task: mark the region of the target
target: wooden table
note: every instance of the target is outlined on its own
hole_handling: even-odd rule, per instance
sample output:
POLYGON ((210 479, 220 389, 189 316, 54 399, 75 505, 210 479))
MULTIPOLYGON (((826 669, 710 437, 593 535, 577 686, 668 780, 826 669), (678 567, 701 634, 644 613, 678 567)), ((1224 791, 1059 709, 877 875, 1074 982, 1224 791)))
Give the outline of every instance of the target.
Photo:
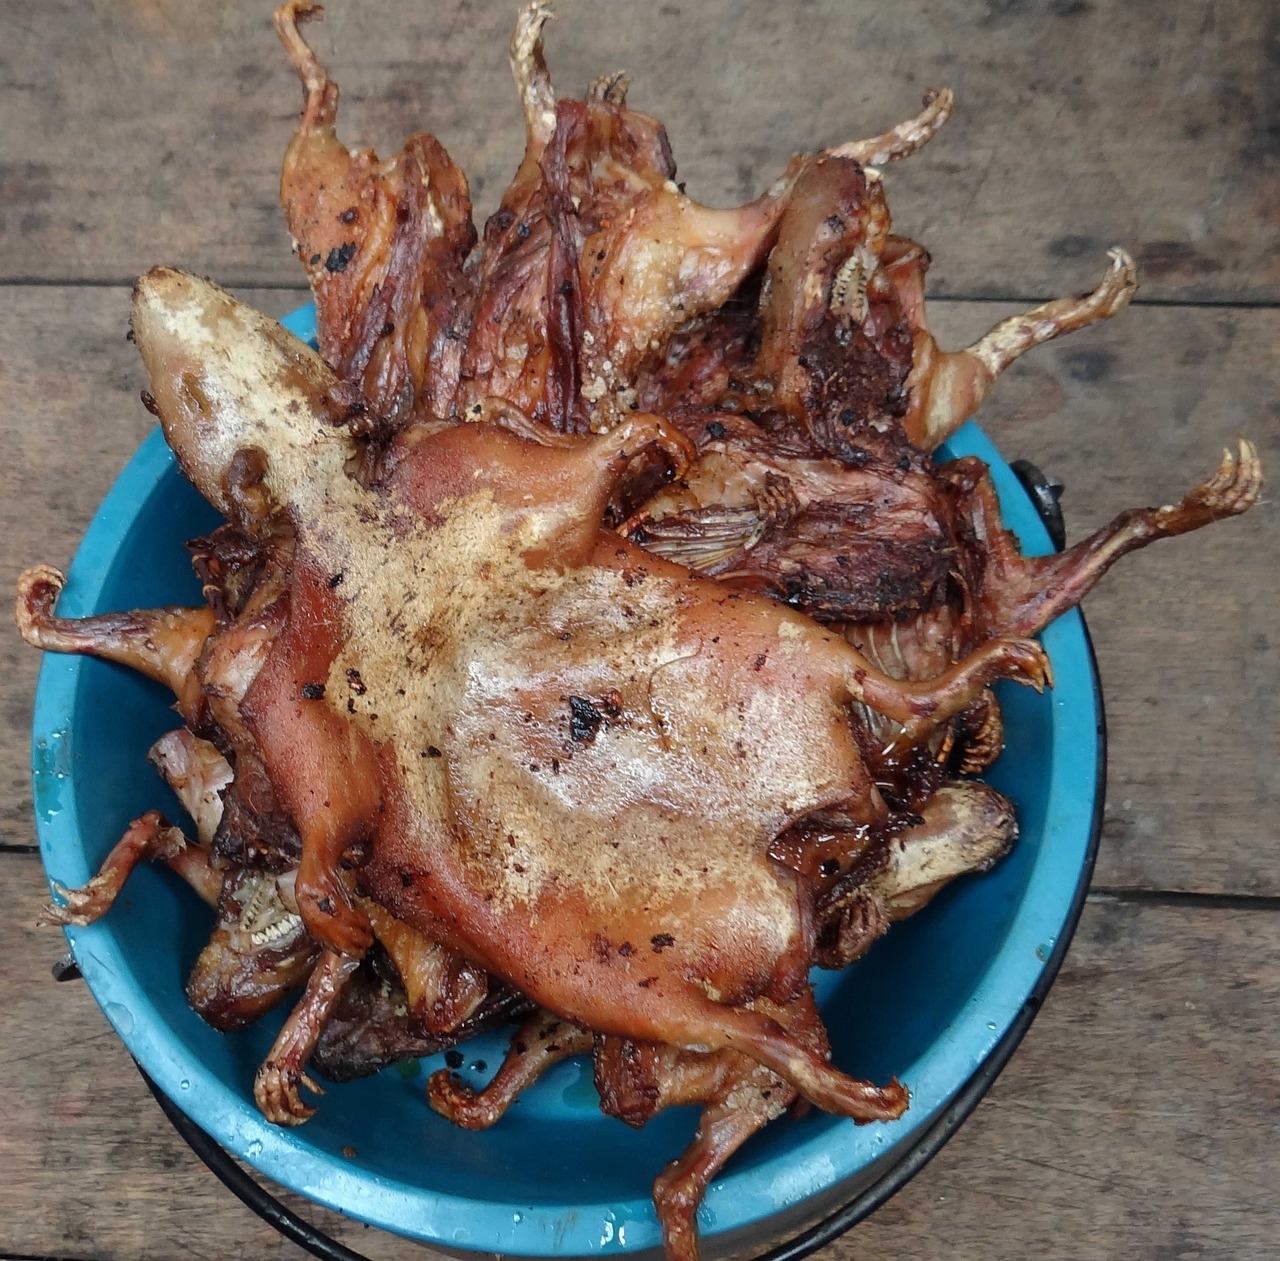
MULTIPOLYGON (((887 175, 898 224, 932 249, 935 323, 957 340, 1019 305, 1091 285, 1112 242, 1128 245, 1144 270, 1141 296, 1119 320, 1039 351, 1013 371, 980 416, 1008 456, 1028 456, 1064 479, 1073 537, 1133 504, 1168 501, 1209 470, 1233 434, 1252 434, 1273 477, 1280 475, 1280 211, 1280 20, 1266 0, 1151 6, 1107 0, 815 0, 681 0, 656 6, 567 0, 550 42, 553 70, 566 91, 622 63, 636 71, 632 102, 667 121, 689 190, 709 201, 741 200, 763 188, 792 151, 874 131, 914 110, 925 85, 950 83, 960 104, 942 138, 887 175)), ((1278 792, 1276 509, 1265 503, 1245 518, 1133 557, 1087 604, 1106 689, 1112 745, 1106 823, 1094 888, 1067 963, 1026 1043, 962 1131, 920 1177, 824 1255, 833 1258, 1236 1258, 1275 1256, 1280 1229, 1280 860, 1274 843, 1278 792)), ((275 197, 278 166, 300 95, 270 32, 269 0, 53 0, 9 8, 0 53, 0 588, 36 559, 65 564, 99 500, 151 423, 136 399, 143 374, 124 333, 131 278, 160 260, 212 275, 276 314, 304 299, 275 197)), ((0 1058, 6 1077, 0 1140, 0 1258, 300 1257, 225 1191, 168 1127, 84 987, 50 981, 61 938, 31 927, 46 890, 34 846, 26 745, 37 657, 9 634, 1 640, 0 889, 13 913, 0 922, 0 1058)), ((518 110, 503 60, 515 0, 336 0, 317 42, 343 86, 344 135, 390 148, 411 128, 431 127, 471 173, 480 208, 490 210, 522 144, 518 110)), ((315 1211, 322 1226, 377 1259, 423 1255, 406 1242, 315 1211)))

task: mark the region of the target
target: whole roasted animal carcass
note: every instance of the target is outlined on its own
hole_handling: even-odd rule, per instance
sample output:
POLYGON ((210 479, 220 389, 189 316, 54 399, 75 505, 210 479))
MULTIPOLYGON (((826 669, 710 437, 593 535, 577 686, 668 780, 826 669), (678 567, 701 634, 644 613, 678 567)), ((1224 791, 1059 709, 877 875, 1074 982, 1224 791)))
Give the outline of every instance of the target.
POLYGON ((449 1044, 491 1021, 525 1015, 497 1077, 477 1093, 444 1072, 430 1080, 430 1105, 465 1127, 493 1125, 520 1089, 564 1055, 591 1053, 603 1109, 635 1126, 677 1102, 704 1106, 697 1138, 654 1184, 670 1256, 696 1257, 695 1211, 710 1179, 748 1135, 800 1101, 861 1121, 895 1119, 909 1103, 905 1086, 864 1082, 832 1064, 808 973, 849 963, 950 879, 999 859, 1016 835, 1011 806, 976 779, 1003 744, 993 681, 1052 682, 1035 633, 1078 600, 1123 552, 1246 510, 1260 494, 1260 467, 1248 441, 1177 505, 1131 511, 1067 553, 1027 560, 1003 527, 985 465, 932 456, 1013 360, 1033 345, 1116 313, 1135 291, 1134 266, 1119 249, 1098 288, 1003 321, 967 351, 941 352, 924 319, 925 250, 892 232, 879 168, 927 142, 952 110, 950 93, 930 92, 921 114, 882 136, 798 157, 759 200, 733 210, 709 210, 683 193, 661 125, 627 107, 625 77, 596 80, 581 101, 556 99, 541 51, 549 4, 535 0, 520 15, 510 51, 528 125, 525 159, 478 241, 465 178, 434 138, 417 135, 389 162, 336 140, 337 91, 297 30, 314 6, 290 0, 276 25, 306 90, 302 120, 286 156, 281 198, 317 303, 319 354, 205 280, 159 268, 138 281, 131 320, 156 412, 183 471, 228 522, 192 548, 207 604, 65 620, 55 614, 61 575, 41 566, 22 575, 17 621, 31 644, 123 661, 172 688, 184 724, 151 754, 192 815, 196 842, 153 812, 136 821, 88 887, 61 893, 49 919, 83 923, 103 913, 138 860, 164 860, 216 906, 216 928, 188 983, 192 1004, 220 1028, 238 1028, 299 987, 303 991, 254 1084, 259 1106, 282 1125, 306 1120, 307 1065, 338 1079, 449 1044))

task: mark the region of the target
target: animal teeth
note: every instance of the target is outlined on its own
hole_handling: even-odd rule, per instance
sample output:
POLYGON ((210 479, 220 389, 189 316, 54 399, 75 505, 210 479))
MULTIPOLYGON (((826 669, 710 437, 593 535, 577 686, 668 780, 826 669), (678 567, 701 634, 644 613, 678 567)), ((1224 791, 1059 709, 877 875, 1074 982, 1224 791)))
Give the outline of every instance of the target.
POLYGON ((253 946, 259 947, 278 942, 293 935, 303 927, 300 915, 286 912, 281 918, 275 920, 251 934, 250 939, 253 946))

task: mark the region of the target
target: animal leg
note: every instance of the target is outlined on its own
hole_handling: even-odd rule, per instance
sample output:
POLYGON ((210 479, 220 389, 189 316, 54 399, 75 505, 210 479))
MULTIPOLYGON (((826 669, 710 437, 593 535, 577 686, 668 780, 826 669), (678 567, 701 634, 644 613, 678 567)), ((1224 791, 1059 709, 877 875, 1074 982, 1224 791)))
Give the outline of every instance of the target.
POLYGON ((544 27, 555 15, 552 0, 529 0, 520 13, 510 41, 509 60, 521 99, 526 122, 529 149, 536 152, 545 147, 555 130, 555 95, 543 52, 544 27))
POLYGON ((358 959, 325 951, 311 974, 303 996, 290 1015, 257 1074, 254 1085, 254 1099, 266 1118, 274 1124, 293 1126, 303 1123, 314 1114, 315 1109, 303 1103, 299 1091, 300 1084, 317 1094, 325 1093, 304 1071, 325 1023, 334 1010, 359 963, 358 959))
POLYGON ((908 1091, 895 1078, 882 1088, 848 1075, 833 1067, 822 1053, 787 1030, 776 1020, 757 1011, 720 1005, 707 1000, 674 1030, 680 1045, 710 1049, 731 1048, 771 1070, 819 1108, 830 1113, 847 1116, 859 1123, 893 1120, 902 1115, 909 1103, 908 1091))
POLYGON ((1001 321, 969 348, 954 352, 941 352, 923 327, 923 345, 918 342, 915 362, 906 387, 911 404, 903 422, 908 438, 922 448, 932 451, 972 415, 1004 370, 1031 348, 1113 316, 1127 306, 1137 287, 1136 267, 1129 255, 1117 247, 1110 251, 1111 265, 1096 288, 1082 297, 1057 299, 1001 321))
POLYGON ((63 903, 48 905, 41 913, 39 923, 83 926, 93 923, 110 909, 133 870, 143 861, 162 861, 181 876, 211 905, 216 904, 223 874, 209 867, 207 853, 199 847, 190 847, 180 829, 171 826, 158 811, 149 811, 132 823, 104 861, 97 874, 79 889, 69 889, 54 881, 54 890, 63 903))
POLYGON ((46 651, 84 654, 125 665, 168 687, 178 699, 184 718, 194 714, 200 699, 200 685, 194 674, 194 665, 216 623, 212 609, 174 607, 103 614, 79 619, 60 618, 53 611, 66 579, 56 568, 40 565, 25 570, 19 577, 15 617, 20 633, 28 644, 46 651))
POLYGON ((925 95, 922 111, 917 115, 897 125, 882 135, 857 141, 847 142, 826 151, 828 155, 853 159, 864 166, 877 166, 906 157, 918 151, 934 137, 951 115, 954 105, 954 96, 951 89, 928 89, 925 95))
POLYGON ((733 1101, 722 1099, 706 1107, 701 1114, 696 1135, 684 1153, 661 1173, 653 1184, 653 1199, 662 1228, 667 1261, 700 1261, 700 1248, 696 1216, 710 1182, 742 1144, 777 1115, 769 1103, 740 1089, 733 1094, 733 1101))
POLYGON ((448 1070, 439 1070, 428 1081, 428 1101, 433 1110, 464 1129, 475 1130, 489 1128, 503 1116, 516 1097, 557 1062, 592 1050, 592 1035, 546 1011, 538 1011, 520 1026, 497 1074, 483 1090, 477 1092, 457 1081, 448 1070))
POLYGON ((1174 505, 1127 510, 1098 532, 1062 554, 1035 558, 1022 557, 1015 540, 1001 527, 998 506, 989 484, 982 484, 974 498, 973 520, 992 545, 979 603, 986 632, 1003 635, 1033 635, 1066 610, 1078 604, 1117 559, 1158 539, 1174 537, 1244 512, 1258 501, 1264 480, 1255 445, 1242 438, 1237 456, 1227 449, 1216 473, 1174 505))
POLYGON ((1023 638, 1000 638, 982 644, 968 656, 933 679, 918 682, 897 679, 872 669, 850 645, 848 651, 856 663, 845 678, 850 697, 901 724, 903 730, 894 745, 912 744, 975 701, 990 683, 1005 677, 1041 690, 1052 685, 1052 673, 1047 655, 1037 642, 1023 638))
POLYGON ((298 22, 320 17, 324 8, 313 0, 289 0, 275 11, 274 20, 277 33, 291 62, 298 74, 305 92, 304 107, 299 129, 304 132, 333 127, 336 121, 338 90, 298 30, 298 22))

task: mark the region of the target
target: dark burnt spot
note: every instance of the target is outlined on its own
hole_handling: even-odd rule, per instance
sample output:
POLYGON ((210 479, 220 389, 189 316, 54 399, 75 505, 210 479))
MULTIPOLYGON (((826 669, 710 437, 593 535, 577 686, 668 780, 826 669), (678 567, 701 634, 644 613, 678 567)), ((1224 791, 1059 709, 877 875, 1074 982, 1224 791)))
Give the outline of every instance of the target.
POLYGON ((146 410, 155 417, 159 418, 160 412, 154 396, 148 390, 143 390, 140 394, 140 398, 143 405, 146 410))
POLYGON ((757 655, 754 661, 753 668, 757 672, 763 669, 767 662, 767 654, 762 653, 762 654, 757 655))
POLYGON ((351 691, 361 696, 366 694, 367 688, 359 672, 355 667, 346 669, 346 677, 351 691))
POLYGON ((1061 352, 1061 358, 1066 374, 1074 380, 1088 384, 1096 383, 1109 375, 1113 362, 1113 357, 1110 351, 1101 348, 1087 347, 1072 347, 1061 352))
POLYGON ((348 224, 354 222, 357 216, 357 210, 353 207, 347 209, 338 216, 341 223, 348 224))
POLYGON ((518 1039, 513 1044, 513 1051, 518 1055, 525 1055, 528 1051, 528 1044, 522 1040, 518 1039))
POLYGON ((461 1068, 464 1062, 464 1056, 456 1048, 452 1048, 446 1052, 444 1057, 446 1066, 452 1070, 456 1070, 461 1068))
POLYGON ((571 695, 568 699, 570 708, 570 735, 573 740, 584 743, 593 741, 604 719, 604 715, 587 698, 571 695))
POLYGON ((410 872, 401 872, 399 877, 402 888, 409 888, 413 883, 413 878, 410 872))
POLYGON ((433 745, 428 745, 425 751, 425 755, 429 758, 440 758, 442 754, 441 750, 437 747, 433 745))
POLYGON ((560 285, 558 289, 560 296, 566 297, 571 295, 573 291, 573 286, 572 281, 565 279, 560 285))
POLYGON ((612 953, 611 944, 603 934, 596 934, 592 940, 592 952, 598 962, 608 962, 612 953))
POLYGON ((706 424, 706 431, 711 438, 716 439, 720 439, 724 437, 726 433, 726 428, 721 422, 713 421, 706 424))
POLYGON ((651 939, 651 947, 655 953, 661 953, 665 948, 675 945, 675 938, 670 934, 662 933, 654 935, 651 939))
POLYGON ((657 976, 651 976, 638 981, 638 986, 641 988, 647 989, 657 982, 658 978, 657 976))
POLYGON ((319 910, 328 915, 334 915, 334 910, 332 900, 325 896, 318 904, 319 910))
POLYGON ((840 869, 840 864, 838 860, 834 858, 826 858, 820 865, 820 871, 823 876, 831 876, 837 874, 840 869))
POLYGON ((634 953, 634 947, 629 941, 625 941, 618 946, 618 954, 623 957, 631 957, 634 953))
POLYGON ((906 472, 910 471, 911 465, 911 459, 909 455, 904 453, 896 463, 896 468, 901 472, 906 472))
POLYGON ((561 764, 558 758, 553 757, 551 760, 551 765, 552 773, 559 775, 561 768, 561 764))
POLYGON ((520 241, 527 240, 531 232, 530 226, 526 223, 520 223, 516 229, 516 235, 520 241))
POLYGON ((308 700, 319 700, 324 697, 326 689, 325 684, 321 682, 309 682, 302 685, 300 690, 302 698, 308 700))
POLYGON ((308 260, 310 266, 314 266, 318 264, 321 259, 320 253, 313 253, 308 260))
POLYGON ((357 249, 357 243, 353 241, 332 248, 325 260, 325 269, 331 273, 340 273, 344 271, 355 254, 357 249))
POLYGON ((381 337, 389 337, 395 332, 395 325, 393 321, 386 321, 382 327, 381 332, 381 337))
POLYGON ((336 589, 344 580, 345 574, 340 572, 331 576, 328 580, 328 587, 332 590, 336 589))

